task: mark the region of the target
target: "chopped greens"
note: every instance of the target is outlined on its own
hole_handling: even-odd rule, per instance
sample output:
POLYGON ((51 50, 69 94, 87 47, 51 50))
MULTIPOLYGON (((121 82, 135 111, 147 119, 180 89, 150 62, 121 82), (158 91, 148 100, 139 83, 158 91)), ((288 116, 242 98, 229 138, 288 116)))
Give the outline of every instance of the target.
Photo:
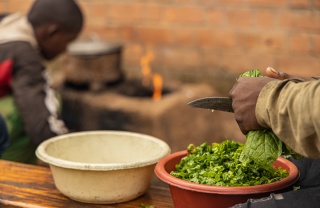
POLYGON ((287 171, 279 167, 276 171, 271 164, 267 168, 258 164, 251 160, 244 162, 240 162, 240 156, 245 145, 234 141, 226 140, 220 143, 212 143, 210 146, 208 143, 204 143, 199 146, 189 145, 188 150, 188 155, 181 159, 180 163, 176 164, 176 170, 169 173, 173 176, 184 180, 201 184, 220 186, 250 186, 271 183, 280 180, 288 175, 287 171))

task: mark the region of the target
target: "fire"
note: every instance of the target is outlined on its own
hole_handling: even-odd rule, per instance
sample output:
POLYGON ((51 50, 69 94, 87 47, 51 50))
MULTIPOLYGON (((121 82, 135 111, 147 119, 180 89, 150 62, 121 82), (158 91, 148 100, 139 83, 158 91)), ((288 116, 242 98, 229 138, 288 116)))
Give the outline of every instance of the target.
POLYGON ((152 73, 151 70, 150 63, 154 58, 154 54, 152 52, 148 52, 146 55, 141 58, 140 62, 142 74, 142 84, 145 88, 146 87, 150 86, 151 74, 152 73))
POLYGON ((156 100, 160 100, 162 96, 163 80, 162 76, 159 74, 154 74, 153 77, 153 88, 154 86, 153 95, 153 100, 158 101, 156 100))
POLYGON ((152 51, 149 51, 148 53, 141 58, 140 63, 142 75, 142 85, 145 87, 150 87, 152 80, 153 86, 153 100, 156 101, 160 100, 162 98, 163 80, 162 76, 161 75, 156 73, 154 75, 152 72, 150 65, 151 61, 153 61, 154 57, 154 55, 152 51))

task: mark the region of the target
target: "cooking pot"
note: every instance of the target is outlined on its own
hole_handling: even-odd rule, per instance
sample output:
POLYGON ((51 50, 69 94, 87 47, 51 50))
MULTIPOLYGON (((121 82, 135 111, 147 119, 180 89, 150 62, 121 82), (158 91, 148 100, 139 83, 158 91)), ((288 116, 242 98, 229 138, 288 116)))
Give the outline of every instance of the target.
POLYGON ((121 63, 122 46, 116 43, 112 43, 97 39, 87 39, 85 40, 77 41, 70 44, 67 49, 67 53, 65 75, 65 81, 77 85, 88 85, 91 90, 95 90, 100 89, 109 84, 115 83, 121 81, 123 77, 123 75, 120 67, 121 63))

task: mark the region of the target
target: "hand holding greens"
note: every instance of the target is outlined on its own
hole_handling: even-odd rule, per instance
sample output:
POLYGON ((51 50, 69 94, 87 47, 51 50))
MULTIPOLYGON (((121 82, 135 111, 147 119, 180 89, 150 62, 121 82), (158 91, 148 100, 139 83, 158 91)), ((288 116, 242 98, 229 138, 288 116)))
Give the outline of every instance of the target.
MULTIPOLYGON (((274 162, 282 153, 286 157, 292 156, 297 159, 299 159, 303 157, 293 151, 286 145, 270 130, 252 130, 247 133, 246 137, 246 141, 240 160, 244 162, 250 160, 252 160, 258 164, 262 165, 266 165, 268 166, 274 162)), ((258 77, 263 76, 258 69, 248 71, 240 75, 240 77, 258 77)))
MULTIPOLYGON (((192 144, 189 145, 188 150, 188 155, 181 159, 180 163, 176 165, 176 171, 172 171, 170 174, 175 177, 195 183, 219 186, 249 186, 266 184, 280 180, 288 175, 287 171, 280 168, 276 169, 273 167, 273 163, 280 155, 284 155, 286 157, 292 156, 297 159, 303 157, 292 151, 286 144, 285 144, 269 129, 263 130, 252 130, 247 133, 246 138, 246 143, 243 144, 232 141, 226 140, 220 143, 212 143, 212 145, 204 143, 197 147, 192 144)), ((262 76, 259 69, 244 72, 240 77, 248 76, 249 77, 258 77, 262 76)))

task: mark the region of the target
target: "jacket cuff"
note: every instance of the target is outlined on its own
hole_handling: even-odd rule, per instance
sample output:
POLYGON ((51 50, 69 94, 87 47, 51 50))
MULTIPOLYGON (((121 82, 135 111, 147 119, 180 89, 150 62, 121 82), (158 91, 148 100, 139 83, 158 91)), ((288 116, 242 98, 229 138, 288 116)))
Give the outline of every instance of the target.
POLYGON ((259 95, 256 105, 255 114, 256 114, 256 118, 258 122, 262 127, 266 128, 270 128, 269 117, 267 107, 269 106, 270 98, 272 91, 276 86, 279 82, 280 81, 274 81, 270 82, 263 87, 259 95))
POLYGON ((256 118, 259 124, 263 127, 267 128, 271 128, 271 126, 270 117, 271 117, 278 114, 280 107, 278 106, 278 102, 281 91, 285 85, 289 82, 296 82, 294 83, 303 82, 304 81, 297 79, 287 79, 285 80, 279 80, 270 82, 263 87, 258 97, 258 99, 256 105, 255 114, 256 112, 256 118))

